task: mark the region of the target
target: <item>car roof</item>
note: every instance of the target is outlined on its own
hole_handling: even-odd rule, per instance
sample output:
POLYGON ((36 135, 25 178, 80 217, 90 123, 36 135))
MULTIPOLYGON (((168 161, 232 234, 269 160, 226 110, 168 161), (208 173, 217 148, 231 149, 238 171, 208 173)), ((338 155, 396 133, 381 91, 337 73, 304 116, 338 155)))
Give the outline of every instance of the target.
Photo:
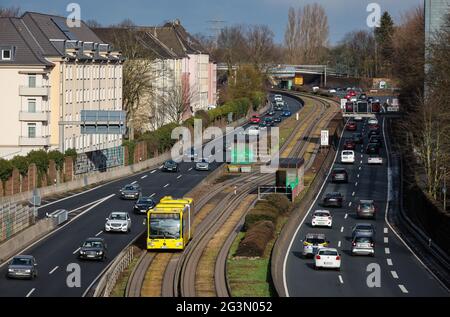
POLYGON ((373 224, 369 223, 358 223, 354 226, 356 227, 361 226, 369 226, 373 227, 373 224))
POLYGON ((315 238, 320 239, 325 239, 325 234, 319 233, 307 233, 306 236, 307 239, 313 239, 315 238))
POLYGON ((326 194, 333 195, 341 195, 341 193, 339 192, 330 192, 326 194))
POLYGON ((126 215, 127 213, 128 212, 119 211, 115 211, 110 213, 111 215, 114 214, 122 214, 126 215))
POLYGON ((104 242, 104 239, 102 238, 95 237, 92 237, 88 238, 84 241, 89 242, 87 241, 92 242, 104 242))
POLYGON ((19 258, 30 259, 34 259, 34 256, 30 255, 17 255, 12 258, 19 258))
POLYGON ((374 203, 374 200, 360 200, 360 203, 374 203))
POLYGON ((330 211, 328 210, 315 210, 314 213, 326 213, 330 214, 330 211))
POLYGON ((322 248, 317 251, 319 252, 328 251, 332 251, 337 253, 339 254, 338 250, 335 248, 322 248))

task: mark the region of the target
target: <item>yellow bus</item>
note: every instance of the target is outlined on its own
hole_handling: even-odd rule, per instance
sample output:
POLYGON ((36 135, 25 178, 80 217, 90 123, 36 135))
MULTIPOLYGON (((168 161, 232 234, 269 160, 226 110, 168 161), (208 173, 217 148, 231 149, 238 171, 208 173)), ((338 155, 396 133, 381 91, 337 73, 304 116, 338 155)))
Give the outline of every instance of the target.
POLYGON ((192 220, 194 213, 194 203, 192 198, 174 198, 170 196, 164 196, 154 208, 149 210, 147 214, 147 250, 154 250, 168 249, 179 250, 183 250, 191 238, 193 233, 192 226, 192 220))

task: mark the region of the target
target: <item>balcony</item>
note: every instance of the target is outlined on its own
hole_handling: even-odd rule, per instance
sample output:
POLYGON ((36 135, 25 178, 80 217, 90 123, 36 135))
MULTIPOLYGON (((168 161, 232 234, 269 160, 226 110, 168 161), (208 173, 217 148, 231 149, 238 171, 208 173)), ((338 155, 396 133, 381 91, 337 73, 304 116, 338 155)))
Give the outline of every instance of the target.
POLYGON ((27 137, 20 137, 19 140, 19 146, 49 146, 50 144, 50 136, 37 136, 33 138, 27 137))
POLYGON ((49 93, 49 87, 36 87, 20 86, 19 89, 19 95, 22 96, 43 96, 48 97, 49 93))
POLYGON ((50 117, 50 113, 47 111, 35 112, 31 112, 21 111, 19 114, 19 119, 20 121, 39 122, 48 122, 50 117))

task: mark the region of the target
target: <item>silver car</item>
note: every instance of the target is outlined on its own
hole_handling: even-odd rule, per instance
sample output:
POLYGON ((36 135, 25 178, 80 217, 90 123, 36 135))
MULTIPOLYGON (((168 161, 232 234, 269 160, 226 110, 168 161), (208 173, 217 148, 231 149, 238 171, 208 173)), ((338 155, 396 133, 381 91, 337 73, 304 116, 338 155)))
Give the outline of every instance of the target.
POLYGON ((360 201, 357 208, 357 217, 360 218, 371 218, 375 219, 376 215, 376 208, 373 200, 360 200, 360 201))
POLYGON ((373 238, 375 235, 375 228, 372 224, 366 223, 358 223, 360 224, 356 224, 352 229, 352 239, 356 237, 356 236, 363 237, 368 237, 373 238))
POLYGON ((33 279, 37 277, 37 265, 36 261, 34 257, 30 255, 18 255, 13 258, 9 263, 6 275, 7 278, 24 279, 33 279))
POLYGON ((209 163, 206 159, 202 159, 201 161, 196 163, 195 169, 198 170, 209 171, 209 163))
POLYGON ((105 231, 108 232, 130 232, 131 228, 131 219, 128 213, 126 212, 112 212, 106 220, 105 227, 105 231))
POLYGON ((351 252, 352 255, 367 255, 374 256, 375 252, 374 243, 374 241, 372 237, 362 236, 355 236, 352 241, 352 245, 351 252))

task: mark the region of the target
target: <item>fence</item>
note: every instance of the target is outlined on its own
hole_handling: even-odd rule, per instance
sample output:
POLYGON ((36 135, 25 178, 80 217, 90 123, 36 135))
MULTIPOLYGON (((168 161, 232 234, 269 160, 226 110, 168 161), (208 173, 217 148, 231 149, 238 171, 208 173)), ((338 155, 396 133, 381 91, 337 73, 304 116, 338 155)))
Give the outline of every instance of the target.
POLYGON ((124 165, 124 147, 122 146, 115 147, 101 150, 94 151, 78 154, 75 164, 74 168, 76 176, 78 174, 90 173, 88 172, 97 171, 104 172, 113 167, 120 166, 124 165))
POLYGON ((27 206, 20 205, 7 203, 0 206, 0 242, 4 241, 33 224, 34 216, 33 209, 27 206))

